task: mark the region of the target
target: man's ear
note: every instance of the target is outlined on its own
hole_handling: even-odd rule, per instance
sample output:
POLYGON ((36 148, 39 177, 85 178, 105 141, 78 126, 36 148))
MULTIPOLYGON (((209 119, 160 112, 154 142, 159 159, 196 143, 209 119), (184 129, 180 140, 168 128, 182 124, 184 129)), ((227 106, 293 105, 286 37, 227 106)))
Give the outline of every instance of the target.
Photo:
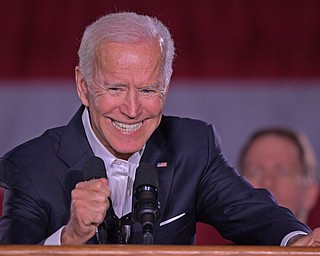
POLYGON ((305 192, 304 207, 309 211, 314 207, 317 202, 319 195, 319 186, 317 182, 311 181, 307 184, 305 188, 305 192))
POLYGON ((165 95, 166 94, 167 96, 169 89, 170 85, 169 83, 166 87, 165 95))
POLYGON ((77 90, 78 95, 81 101, 84 106, 89 107, 89 92, 87 83, 84 78, 84 77, 80 71, 79 67, 77 65, 75 68, 75 78, 77 90))
POLYGON ((169 90, 170 84, 168 84, 165 88, 164 96, 164 100, 166 100, 169 90))

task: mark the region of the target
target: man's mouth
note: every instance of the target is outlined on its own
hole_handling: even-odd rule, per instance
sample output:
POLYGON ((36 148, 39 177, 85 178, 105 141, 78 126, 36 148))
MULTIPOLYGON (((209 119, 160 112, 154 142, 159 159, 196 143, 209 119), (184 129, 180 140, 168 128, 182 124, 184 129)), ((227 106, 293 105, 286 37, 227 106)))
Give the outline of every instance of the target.
POLYGON ((125 133, 130 133, 134 132, 140 128, 142 126, 142 122, 141 122, 134 124, 126 124, 115 121, 112 121, 113 125, 118 129, 125 133))

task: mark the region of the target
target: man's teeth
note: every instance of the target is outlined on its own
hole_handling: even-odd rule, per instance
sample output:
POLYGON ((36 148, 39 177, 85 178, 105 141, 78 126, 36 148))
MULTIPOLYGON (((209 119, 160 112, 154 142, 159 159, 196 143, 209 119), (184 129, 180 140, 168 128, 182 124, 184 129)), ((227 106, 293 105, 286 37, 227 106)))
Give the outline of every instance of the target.
POLYGON ((141 122, 134 124, 126 124, 115 121, 113 121, 113 125, 117 128, 124 132, 129 133, 133 132, 137 130, 142 126, 142 122, 141 122))

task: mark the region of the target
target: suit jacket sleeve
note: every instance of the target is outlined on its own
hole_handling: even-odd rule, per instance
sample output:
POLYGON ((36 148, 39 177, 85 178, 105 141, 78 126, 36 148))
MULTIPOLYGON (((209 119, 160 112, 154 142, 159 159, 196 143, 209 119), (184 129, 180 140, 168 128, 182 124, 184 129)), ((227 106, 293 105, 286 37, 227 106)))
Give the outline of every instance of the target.
POLYGON ((288 209, 278 206, 276 201, 268 191, 264 189, 254 189, 247 181, 244 177, 239 175, 235 169, 230 165, 222 153, 218 137, 210 125, 207 129, 208 139, 208 160, 201 177, 197 201, 197 205, 198 219, 214 226, 224 237, 233 241, 237 244, 243 244, 252 245, 256 244, 263 245, 279 245, 284 236, 293 231, 300 230, 308 233, 310 230, 307 226, 298 221, 288 209), (214 140, 214 144, 209 142, 214 140))
POLYGON ((20 145, 3 156, 0 160, 0 185, 5 188, 3 207, 3 213, 0 219, 0 243, 11 244, 44 244, 44 240, 68 222, 70 213, 71 193, 72 190, 78 182, 83 180, 82 170, 84 161, 93 154, 89 146, 85 136, 81 120, 81 116, 83 108, 82 106, 67 126, 51 129, 47 131, 39 137, 20 145))
POLYGON ((194 234, 196 221, 200 221, 212 225, 226 238, 233 241, 237 244, 244 244, 257 245, 261 244, 270 245, 280 245, 281 240, 292 231, 300 230, 306 232, 310 232, 309 228, 297 220, 289 210, 278 206, 274 199, 269 192, 263 189, 254 189, 227 161, 221 150, 219 137, 212 126, 200 121, 169 117, 164 117, 159 127, 147 144, 142 161, 155 164, 164 162, 168 163, 166 168, 158 168, 160 186, 159 193, 161 208, 161 214, 159 222, 163 223, 180 215, 180 218, 165 225, 159 226, 155 231, 156 241, 160 243, 190 243, 194 234))

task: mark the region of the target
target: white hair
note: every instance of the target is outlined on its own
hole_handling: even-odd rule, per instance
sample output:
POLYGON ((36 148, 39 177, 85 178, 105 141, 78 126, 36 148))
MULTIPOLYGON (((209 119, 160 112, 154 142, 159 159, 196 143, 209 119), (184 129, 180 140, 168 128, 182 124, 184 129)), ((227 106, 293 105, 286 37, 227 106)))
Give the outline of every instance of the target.
POLYGON ((92 82, 99 68, 99 51, 101 46, 108 42, 133 43, 143 40, 153 40, 158 43, 161 48, 162 54, 162 62, 161 69, 164 86, 167 86, 170 82, 173 70, 174 49, 174 42, 168 29, 162 22, 155 18, 145 15, 141 15, 131 12, 120 12, 118 13, 111 13, 103 16, 87 27, 84 32, 78 52, 79 62, 79 68, 85 79, 88 84, 92 82))

